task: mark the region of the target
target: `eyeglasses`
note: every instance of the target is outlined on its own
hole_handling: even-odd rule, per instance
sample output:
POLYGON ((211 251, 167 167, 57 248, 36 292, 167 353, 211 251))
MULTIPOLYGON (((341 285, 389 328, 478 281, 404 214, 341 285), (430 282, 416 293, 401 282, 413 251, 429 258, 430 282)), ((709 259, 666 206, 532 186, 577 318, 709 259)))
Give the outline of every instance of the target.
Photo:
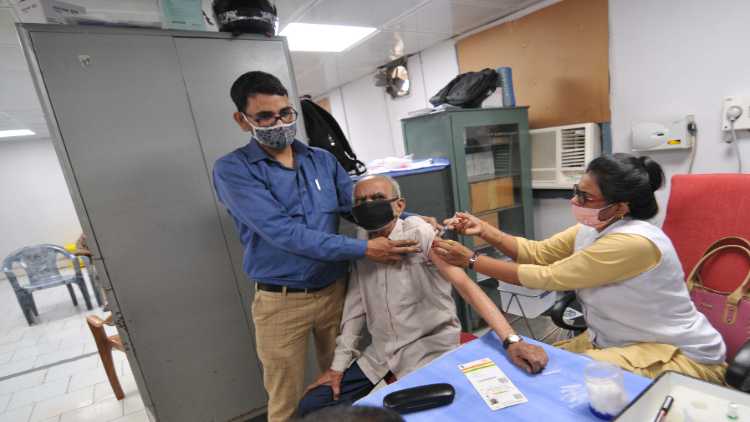
POLYGON ((584 206, 586 202, 597 201, 597 198, 592 198, 590 194, 586 192, 581 191, 578 184, 573 184, 573 192, 574 196, 579 204, 579 205, 584 206))
POLYGON ((290 124, 295 122, 298 117, 298 112, 292 106, 287 108, 283 109, 277 114, 270 112, 260 112, 253 116, 247 115, 260 127, 273 127, 279 120, 285 124, 290 124))

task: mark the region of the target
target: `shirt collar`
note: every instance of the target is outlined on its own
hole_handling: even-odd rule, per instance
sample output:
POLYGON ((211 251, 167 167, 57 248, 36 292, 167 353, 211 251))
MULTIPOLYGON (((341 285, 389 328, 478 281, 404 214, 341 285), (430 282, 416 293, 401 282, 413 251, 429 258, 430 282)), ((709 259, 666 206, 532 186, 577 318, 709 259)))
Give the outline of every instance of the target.
MULTIPOLYGON (((250 142, 244 147, 247 156, 250 163, 254 163, 263 160, 273 160, 260 146, 255 138, 251 138, 250 142)), ((295 156, 307 156, 310 152, 310 147, 295 139, 292 145, 293 152, 295 156)))
POLYGON ((387 237, 391 240, 403 240, 401 239, 403 232, 403 222, 400 218, 396 218, 396 223, 389 236, 387 237))

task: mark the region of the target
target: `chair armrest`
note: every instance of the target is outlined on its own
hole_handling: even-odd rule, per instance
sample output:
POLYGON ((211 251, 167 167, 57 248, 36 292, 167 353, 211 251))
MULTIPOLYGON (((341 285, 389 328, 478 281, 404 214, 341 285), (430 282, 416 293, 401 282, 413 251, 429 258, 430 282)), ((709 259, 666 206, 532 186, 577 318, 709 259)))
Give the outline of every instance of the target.
POLYGON ((577 326, 568 324, 563 317, 566 309, 568 308, 577 301, 577 297, 574 291, 569 291, 564 293, 563 297, 557 300, 550 310, 549 315, 552 320, 558 327, 569 330, 576 331, 581 331, 585 329, 585 326, 577 326))
POLYGON ((750 392, 750 340, 741 347, 729 365, 726 374, 726 383, 736 389, 746 393, 750 392))
POLYGON ((8 270, 4 269, 3 271, 12 288, 16 291, 22 290, 15 273, 11 270, 8 270))

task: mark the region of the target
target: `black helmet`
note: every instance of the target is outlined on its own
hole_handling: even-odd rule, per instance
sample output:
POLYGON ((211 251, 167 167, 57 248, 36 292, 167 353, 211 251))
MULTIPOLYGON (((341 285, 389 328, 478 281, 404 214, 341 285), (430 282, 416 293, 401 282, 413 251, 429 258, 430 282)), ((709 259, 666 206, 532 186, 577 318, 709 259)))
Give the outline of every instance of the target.
POLYGON ((220 31, 227 32, 231 32, 236 35, 243 33, 251 33, 264 34, 270 36, 274 36, 276 31, 277 13, 276 7, 267 0, 214 0, 213 5, 214 11, 220 31))

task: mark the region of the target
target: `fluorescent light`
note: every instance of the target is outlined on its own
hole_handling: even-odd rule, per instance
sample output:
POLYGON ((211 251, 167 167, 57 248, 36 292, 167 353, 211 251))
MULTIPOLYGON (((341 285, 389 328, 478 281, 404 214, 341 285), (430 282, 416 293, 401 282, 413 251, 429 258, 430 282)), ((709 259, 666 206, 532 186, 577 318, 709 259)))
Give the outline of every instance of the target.
POLYGON ((359 41, 376 31, 377 28, 352 26, 297 23, 290 23, 281 31, 280 35, 286 37, 290 51, 342 52, 359 41))
POLYGON ((18 130, 0 130, 0 138, 13 137, 24 136, 35 135, 35 132, 32 131, 27 129, 20 129, 18 130))
POLYGON ((26 136, 35 135, 35 132, 32 131, 27 129, 19 129, 15 130, 0 130, 0 138, 26 136))

